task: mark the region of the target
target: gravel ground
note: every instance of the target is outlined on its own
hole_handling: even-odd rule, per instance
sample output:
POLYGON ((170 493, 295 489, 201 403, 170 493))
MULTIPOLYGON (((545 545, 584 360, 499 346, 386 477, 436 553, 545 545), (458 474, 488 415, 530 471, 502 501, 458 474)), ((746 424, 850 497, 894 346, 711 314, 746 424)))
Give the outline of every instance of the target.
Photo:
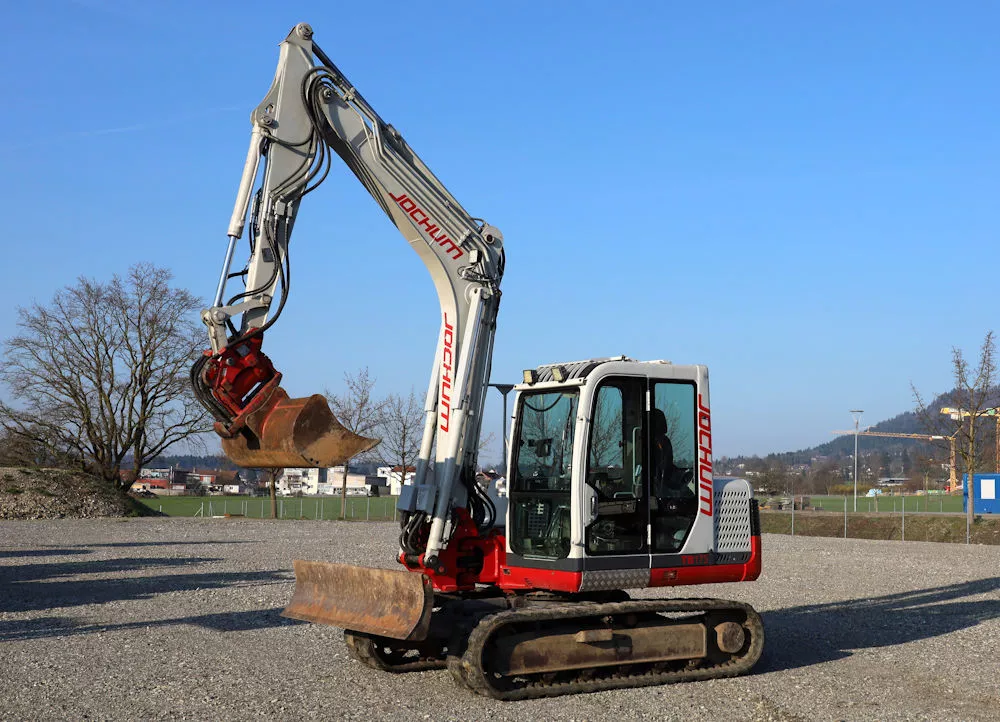
POLYGON ((0 521, 0 716, 4 719, 326 719, 599 720, 603 719, 796 720, 981 720, 1000 718, 1000 548, 765 535, 765 573, 756 583, 677 589, 678 596, 716 596, 749 602, 762 612, 768 636, 764 654, 752 675, 741 678, 512 703, 482 699, 454 685, 448 671, 395 675, 376 673, 349 659, 338 629, 283 620, 278 614, 292 592, 291 560, 298 558, 389 566, 397 532, 393 524, 146 518, 125 520, 0 521))

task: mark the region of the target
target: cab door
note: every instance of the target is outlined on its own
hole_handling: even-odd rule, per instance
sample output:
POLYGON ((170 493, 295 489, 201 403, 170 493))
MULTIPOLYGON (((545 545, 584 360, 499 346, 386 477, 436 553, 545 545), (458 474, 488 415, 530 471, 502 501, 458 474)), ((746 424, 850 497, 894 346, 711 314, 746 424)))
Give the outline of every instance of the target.
POLYGON ((651 565, 655 568, 672 565, 674 560, 657 556, 678 554, 687 539, 698 513, 697 464, 697 389, 695 380, 673 379, 651 379, 649 383, 649 512, 651 565))
POLYGON ((591 520, 585 527, 585 569, 597 570, 649 569, 650 564, 648 537, 649 503, 648 496, 646 406, 647 381, 645 377, 611 376, 600 381, 593 396, 585 473, 585 504, 584 517, 591 520))

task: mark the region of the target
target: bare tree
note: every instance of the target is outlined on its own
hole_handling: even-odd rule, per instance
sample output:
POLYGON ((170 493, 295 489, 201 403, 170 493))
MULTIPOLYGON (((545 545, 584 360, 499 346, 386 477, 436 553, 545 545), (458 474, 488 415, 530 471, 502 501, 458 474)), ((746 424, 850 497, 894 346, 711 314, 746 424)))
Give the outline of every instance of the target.
POLYGON ((940 460, 935 458, 932 454, 920 453, 914 454, 912 477, 907 484, 907 490, 911 492, 916 492, 921 489, 923 490, 926 502, 931 481, 935 473, 940 474, 941 466, 940 460))
MULTIPOLYGON (((340 395, 325 391, 332 411, 343 426, 353 433, 363 437, 372 438, 378 433, 382 419, 388 400, 377 400, 372 394, 376 381, 370 374, 366 366, 353 375, 346 372, 344 376, 346 388, 345 392, 340 395)), ((348 463, 344 462, 341 489, 341 519, 346 519, 346 506, 348 463)))
POLYGON ((419 451, 423 433, 424 415, 423 405, 412 390, 407 397, 392 393, 386 400, 380 427, 382 442, 377 448, 379 457, 388 465, 401 467, 401 483, 406 481, 407 467, 415 464, 419 451))
POLYGON ((58 465, 58 460, 52 457, 44 446, 22 436, 14 435, 5 431, 0 434, 0 466, 35 467, 49 467, 58 465))
POLYGON ((785 464, 775 456, 771 455, 765 461, 763 472, 754 482, 766 491, 764 492, 770 494, 790 493, 791 487, 791 476, 785 464))
MULTIPOLYGON (((956 452, 962 462, 967 479, 967 542, 970 538, 974 514, 975 485, 974 474, 986 444, 982 443, 985 433, 983 425, 990 401, 996 394, 997 369, 996 362, 996 349, 993 331, 988 331, 980 348, 978 367, 972 368, 959 348, 952 348, 952 360, 955 388, 948 396, 953 413, 943 414, 937 409, 929 409, 918 392, 914 389, 918 415, 927 427, 940 429, 943 424, 950 424, 950 431, 956 435, 956 452)), ((987 422, 993 424, 992 418, 987 422)))
POLYGON ((802 486, 803 490, 812 493, 830 494, 832 487, 841 482, 842 478, 839 472, 839 463, 834 459, 827 459, 815 465, 812 469, 806 482, 802 486))
POLYGON ((277 519, 277 507, 276 488, 277 480, 285 469, 277 468, 271 468, 266 470, 268 482, 270 503, 270 519, 277 519))
POLYGON ((80 277, 76 285, 59 290, 48 305, 19 308, 19 335, 6 341, 0 377, 18 407, 0 403, 0 423, 7 434, 42 450, 56 464, 75 467, 98 476, 122 490, 127 490, 143 465, 179 441, 192 439, 211 428, 209 418, 192 394, 188 374, 201 342, 201 328, 190 320, 202 304, 186 290, 171 287, 171 272, 148 264, 133 265, 124 279, 116 275, 107 284, 80 277), (129 455, 132 461, 123 476, 123 464, 129 455))
MULTIPOLYGON (((496 435, 493 431, 480 435, 477 447, 477 462, 479 456, 496 441, 496 435)), ((481 461, 479 464, 482 467, 481 461)))
POLYGON ((622 465, 622 410, 620 401, 616 404, 599 404, 591 428, 589 459, 589 463, 592 468, 597 469, 614 465, 616 461, 618 465, 622 465))

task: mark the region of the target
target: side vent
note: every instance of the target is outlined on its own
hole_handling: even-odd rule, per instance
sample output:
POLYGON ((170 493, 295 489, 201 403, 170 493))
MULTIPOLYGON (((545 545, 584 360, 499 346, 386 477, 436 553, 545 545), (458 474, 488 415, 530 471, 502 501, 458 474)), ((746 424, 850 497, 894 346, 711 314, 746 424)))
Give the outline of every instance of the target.
POLYGON ((751 549, 751 538, 755 526, 754 513, 756 505, 749 482, 739 478, 714 478, 715 535, 716 563, 740 563, 748 560, 751 549))

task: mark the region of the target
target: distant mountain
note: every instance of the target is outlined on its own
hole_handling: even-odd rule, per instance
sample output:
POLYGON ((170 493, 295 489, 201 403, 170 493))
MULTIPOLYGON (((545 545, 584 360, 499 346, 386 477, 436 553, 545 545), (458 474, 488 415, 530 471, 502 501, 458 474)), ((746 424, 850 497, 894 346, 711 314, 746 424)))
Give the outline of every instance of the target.
POLYGON ((149 468, 177 468, 189 470, 197 469, 212 470, 236 470, 240 468, 223 455, 198 455, 182 454, 180 455, 162 455, 155 458, 145 466, 149 468))
MULTIPOLYGON (((936 430, 928 430, 916 413, 909 411, 870 426, 862 426, 860 431, 871 431, 916 434, 934 434, 936 430)), ((810 458, 816 456, 839 457, 852 455, 854 447, 854 436, 851 434, 837 437, 830 441, 808 449, 793 453, 809 454, 810 458)), ((920 440, 885 437, 860 437, 859 443, 863 443, 867 450, 889 451, 908 448, 927 443, 920 440)), ((935 400, 928 408, 940 408, 939 400, 935 400)))
MULTIPOLYGON (((787 465, 807 465, 819 457, 836 460, 848 458, 854 453, 854 434, 850 433, 810 448, 786 452, 776 452, 766 455, 787 465)), ((941 417, 939 427, 930 426, 939 419, 933 419, 928 423, 913 411, 907 411, 870 426, 862 426, 861 431, 872 431, 930 435, 950 433, 947 419, 941 417)), ((868 436, 859 436, 859 456, 875 453, 886 453, 892 456, 898 456, 904 451, 942 449, 942 443, 914 439, 868 436)), ((927 409, 934 410, 944 407, 960 405, 955 401, 957 394, 954 390, 940 395, 926 404, 927 409)), ((720 460, 723 468, 732 468, 752 457, 734 457, 720 460)), ((1000 406, 1000 387, 996 387, 985 407, 1000 406)))

